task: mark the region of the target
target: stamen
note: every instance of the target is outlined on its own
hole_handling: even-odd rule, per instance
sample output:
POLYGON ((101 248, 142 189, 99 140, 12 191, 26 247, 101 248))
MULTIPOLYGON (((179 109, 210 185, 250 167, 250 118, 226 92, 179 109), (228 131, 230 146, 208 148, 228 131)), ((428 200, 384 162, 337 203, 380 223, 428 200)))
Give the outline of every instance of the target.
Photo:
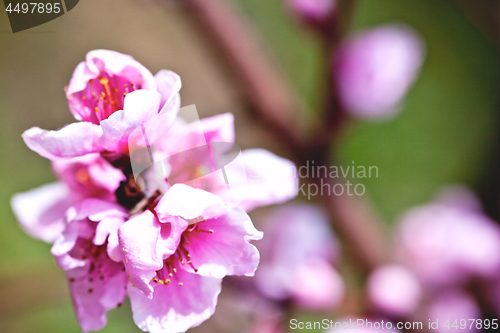
POLYGON ((183 282, 179 282, 178 284, 181 288, 183 286, 183 282))

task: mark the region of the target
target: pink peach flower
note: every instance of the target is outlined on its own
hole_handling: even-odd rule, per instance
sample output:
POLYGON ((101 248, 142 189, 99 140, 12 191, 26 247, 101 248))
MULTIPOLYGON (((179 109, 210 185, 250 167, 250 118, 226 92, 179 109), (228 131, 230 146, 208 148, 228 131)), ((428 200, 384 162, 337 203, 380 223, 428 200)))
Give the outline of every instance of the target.
POLYGON ((397 113, 404 97, 417 78, 424 59, 425 51, 424 42, 418 33, 409 27, 398 25, 387 25, 360 33, 347 40, 340 46, 335 59, 335 73, 339 98, 343 106, 351 115, 363 119, 377 119, 390 117, 397 113))
POLYGON ((180 105, 180 98, 178 94, 181 87, 181 80, 175 73, 168 71, 160 71, 155 77, 145 68, 131 57, 117 52, 102 50, 88 52, 86 60, 77 66, 66 92, 70 109, 75 118, 81 122, 70 124, 57 131, 49 131, 34 127, 23 133, 23 138, 28 147, 46 158, 53 159, 81 156, 90 153, 96 153, 105 151, 116 152, 127 152, 127 142, 130 132, 159 113, 176 113, 180 105))
POLYGON ((289 204, 278 209, 267 217, 264 231, 267 237, 258 245, 262 255, 262 262, 255 278, 257 286, 263 294, 272 299, 278 300, 291 299, 304 308, 321 309, 336 307, 342 301, 344 293, 344 282, 333 266, 339 252, 339 246, 328 225, 328 219, 324 211, 317 206, 305 204, 289 204))
POLYGON ((56 161, 52 162, 53 168, 60 181, 42 186, 38 188, 22 193, 15 194, 11 200, 11 206, 17 218, 24 230, 32 236, 47 242, 53 242, 57 236, 64 228, 63 216, 67 209, 80 200, 87 198, 99 198, 115 202, 115 192, 125 178, 122 172, 114 168, 103 158, 98 154, 90 154, 82 157, 56 161))
POLYGON ((121 206, 98 199, 87 199, 70 208, 67 212, 65 229, 57 238, 52 248, 52 253, 61 269, 66 271, 77 318, 84 332, 99 330, 105 326, 107 321, 106 316, 107 311, 115 308, 122 303, 126 295, 126 289, 127 279, 118 245, 117 231, 129 215, 121 206))
POLYGON ((414 208, 409 211, 402 217, 398 233, 397 243, 400 262, 404 263, 415 272, 424 284, 431 286, 453 285, 467 282, 474 277, 481 277, 486 278, 494 276, 500 270, 500 227, 483 213, 452 205, 447 204, 433 203, 414 208))
POLYGON ((172 333, 183 332, 189 328, 200 324, 213 314, 220 289, 221 279, 227 275, 253 276, 259 261, 259 252, 249 241, 262 239, 262 233, 256 230, 247 214, 239 208, 229 208, 222 199, 211 193, 181 184, 174 184, 158 203, 154 211, 146 211, 132 219, 121 227, 118 233, 125 260, 125 267, 130 280, 129 291, 135 323, 142 329, 154 333, 172 333))

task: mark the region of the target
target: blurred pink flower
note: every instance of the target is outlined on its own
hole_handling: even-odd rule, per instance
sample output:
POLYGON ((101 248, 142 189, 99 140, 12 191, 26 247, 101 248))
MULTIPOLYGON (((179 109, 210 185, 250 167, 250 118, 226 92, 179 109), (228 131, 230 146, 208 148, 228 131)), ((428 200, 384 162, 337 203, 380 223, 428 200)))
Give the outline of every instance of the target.
POLYGON ((347 112, 356 117, 363 119, 370 119, 387 118, 398 112, 403 98, 416 79, 418 75, 424 59, 425 49, 423 40, 418 33, 408 27, 400 25, 388 25, 359 33, 346 41, 340 46, 335 61, 335 73, 340 101, 347 112))
POLYGON ((369 299, 378 309, 391 316, 402 317, 409 315, 417 308, 421 297, 421 289, 420 284, 416 276, 409 270, 403 266, 395 265, 386 265, 378 268, 370 274, 367 286, 369 299))
POLYGON ((126 296, 126 289, 127 279, 121 259, 121 253, 118 247, 117 229, 125 222, 128 214, 121 206, 97 199, 87 199, 69 209, 66 215, 66 225, 64 230, 55 241, 51 251, 61 269, 66 271, 78 321, 84 332, 100 330, 107 324, 106 312, 120 305, 126 296))
POLYGON ((70 124, 57 131, 49 131, 34 127, 23 133, 23 138, 28 147, 46 158, 53 159, 64 157, 75 157, 103 151, 120 152, 127 152, 127 138, 131 131, 159 113, 176 113, 180 105, 180 98, 178 94, 181 87, 181 80, 175 73, 168 71, 160 71, 155 77, 145 68, 130 56, 107 50, 96 50, 88 53, 86 60, 78 65, 74 72, 66 93, 71 111, 75 118, 81 122, 70 124))
POLYGON ((473 277, 492 277, 500 270, 500 226, 482 213, 465 208, 451 205, 448 201, 446 205, 438 203, 433 203, 412 209, 405 214, 401 220, 398 235, 398 247, 399 259, 409 267, 417 274, 424 284, 431 286, 449 285, 466 282, 473 277))
POLYGON ((438 321, 437 329, 433 330, 439 333, 450 332, 463 332, 465 328, 467 332, 478 332, 482 330, 477 329, 475 324, 470 327, 472 322, 467 319, 481 319, 482 317, 481 312, 477 304, 472 297, 465 293, 460 291, 450 291, 438 296, 429 307, 427 314, 425 318, 431 322, 435 322, 438 321))
POLYGON ((115 192, 125 177, 121 171, 112 167, 107 161, 98 154, 90 154, 83 157, 54 161, 53 168, 60 181, 50 184, 22 193, 15 194, 11 200, 11 206, 22 227, 32 236, 48 242, 54 241, 64 228, 63 216, 66 210, 72 205, 80 200, 87 198, 99 198, 115 202, 115 192))
POLYGON ((342 300, 344 292, 344 284, 339 274, 332 265, 338 256, 339 246, 330 230, 326 214, 318 206, 302 204, 290 204, 276 210, 266 218, 264 231, 267 237, 258 245, 262 255, 262 263, 255 277, 257 286, 267 297, 278 300, 291 298, 299 305, 306 308, 317 309, 336 307, 342 300))
POLYGON ((129 289, 135 323, 142 329, 154 333, 182 332, 201 323, 213 314, 220 289, 221 279, 227 275, 253 276, 259 261, 259 252, 249 241, 262 239, 262 233, 256 230, 247 214, 239 208, 228 208, 222 199, 211 193, 181 184, 174 184, 156 205, 155 212, 147 211, 129 221, 120 228, 119 233, 120 244, 124 254, 125 266, 131 282, 129 289))
POLYGON ((295 16, 308 23, 315 24, 321 23, 330 16, 335 11, 337 4, 337 0, 286 0, 286 4, 295 16))

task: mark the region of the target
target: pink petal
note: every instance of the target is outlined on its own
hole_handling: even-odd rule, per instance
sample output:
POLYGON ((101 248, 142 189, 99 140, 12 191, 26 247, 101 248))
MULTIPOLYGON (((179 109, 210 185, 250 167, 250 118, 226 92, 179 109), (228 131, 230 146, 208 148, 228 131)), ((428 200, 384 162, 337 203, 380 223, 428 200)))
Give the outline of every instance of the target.
POLYGON ((108 240, 107 251, 108 255, 113 261, 117 262, 121 262, 123 259, 122 251, 119 245, 118 234, 118 229, 125 223, 125 219, 121 217, 109 217, 101 220, 97 226, 93 242, 96 245, 103 245, 108 240))
POLYGON ((197 326, 207 319, 214 313, 218 295, 221 289, 221 280, 216 278, 208 277, 204 277, 197 274, 192 274, 181 269, 179 269, 172 283, 165 285, 157 284, 154 289, 154 295, 152 299, 147 298, 140 290, 129 285, 128 291, 131 302, 134 320, 138 327, 143 330, 152 333, 177 333, 184 332, 190 328, 197 326), (183 287, 178 286, 178 282, 183 282, 183 287))
POLYGON ((85 267, 77 268, 67 272, 71 292, 77 318, 83 331, 97 331, 103 328, 107 322, 106 313, 120 305, 124 301, 126 294, 127 277, 125 273, 122 269, 124 265, 116 263, 108 258, 100 258, 99 263, 100 267, 99 272, 91 267, 94 263, 88 261, 85 267))
POLYGON ((13 211, 22 227, 27 233, 36 238, 52 243, 64 228, 63 215, 73 202, 68 188, 63 182, 58 182, 45 185, 27 192, 15 194, 11 200, 11 206, 13 211))
POLYGON ((66 215, 67 220, 71 221, 74 220, 82 220, 87 218, 92 221, 98 222, 107 217, 128 217, 128 212, 121 206, 115 203, 103 200, 102 199, 90 198, 91 199, 86 199, 73 206, 67 210, 66 215))
POLYGON ((87 53, 86 60, 78 65, 74 72, 67 90, 67 96, 82 90, 86 87, 88 80, 97 78, 101 72, 111 75, 116 75, 124 77, 132 83, 138 85, 143 89, 156 90, 156 83, 152 74, 142 65, 130 56, 113 51, 105 50, 95 50, 87 53))
POLYGON ((177 74, 171 71, 167 70, 160 70, 155 76, 158 91, 161 95, 161 101, 160 106, 161 110, 160 113, 171 112, 180 108, 180 97, 179 92, 182 86, 181 79, 177 74))
POLYGON ((124 109, 113 113, 106 119, 100 122, 103 131, 102 144, 106 149, 112 151, 121 148, 121 144, 127 144, 128 140, 127 136, 135 129, 157 114, 161 97, 160 94, 154 91, 142 90, 137 90, 128 94, 125 98, 124 105, 124 109), (123 139, 124 143, 121 142, 123 139))
POLYGON ((183 184, 174 184, 162 198, 155 209, 160 219, 166 218, 170 215, 175 216, 179 216, 186 220, 190 220, 201 217, 204 218, 208 218, 222 214, 226 209, 224 201, 217 196, 209 192, 202 190, 193 188, 183 184))
POLYGON ((86 122, 80 122, 68 125, 57 131, 49 131, 34 127, 24 132, 22 136, 27 146, 32 150, 44 157, 53 160, 63 157, 74 157, 81 156, 86 154, 100 152, 104 150, 100 143, 102 132, 101 128, 97 125, 86 122))
POLYGON ((149 283, 156 274, 155 272, 163 267, 163 260, 167 258, 176 251, 179 240, 170 236, 170 225, 161 225, 151 211, 147 211, 127 221, 118 231, 119 243, 123 251, 124 263, 131 283, 144 293, 148 297, 152 297, 153 289, 149 283))
POLYGON ((198 269, 198 274, 211 277, 221 278, 227 275, 236 275, 253 276, 259 262, 260 257, 258 251, 253 245, 249 243, 252 240, 260 240, 263 234, 254 227, 250 218, 244 211, 238 208, 233 208, 223 215, 198 223, 198 228, 206 232, 194 232, 186 234, 190 244, 185 246, 190 253, 193 266, 198 269), (209 232, 211 229, 213 233, 209 232))
POLYGON ((116 200, 115 193, 121 182, 125 180, 125 176, 120 170, 115 168, 99 154, 88 154, 83 156, 74 158, 57 160, 52 162, 53 169, 57 176, 66 183, 71 190, 76 196, 81 198, 92 197, 97 197, 109 200, 116 200))
POLYGON ((297 170, 294 164, 289 160, 279 157, 268 151, 261 149, 244 150, 243 153, 248 182, 247 186, 239 186, 231 184, 233 191, 239 193, 234 195, 246 198, 238 205, 246 211, 262 206, 276 204, 285 202, 297 196, 298 192, 298 183, 297 170))
POLYGON ((222 114, 206 118, 200 120, 203 132, 207 143, 214 142, 228 142, 233 143, 235 139, 234 124, 234 115, 230 113, 222 114))

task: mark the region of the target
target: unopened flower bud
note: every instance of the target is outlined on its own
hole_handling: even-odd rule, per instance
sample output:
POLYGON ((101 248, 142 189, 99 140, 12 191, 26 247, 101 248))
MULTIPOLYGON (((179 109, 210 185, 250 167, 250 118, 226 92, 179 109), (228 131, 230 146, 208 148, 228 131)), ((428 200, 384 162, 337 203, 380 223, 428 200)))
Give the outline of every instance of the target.
POLYGON ((335 73, 339 98, 343 108, 353 116, 364 119, 373 119, 390 117, 400 110, 400 103, 418 76, 425 54, 425 48, 422 38, 411 28, 399 25, 388 25, 361 33, 345 41, 340 47, 335 59, 335 73))

